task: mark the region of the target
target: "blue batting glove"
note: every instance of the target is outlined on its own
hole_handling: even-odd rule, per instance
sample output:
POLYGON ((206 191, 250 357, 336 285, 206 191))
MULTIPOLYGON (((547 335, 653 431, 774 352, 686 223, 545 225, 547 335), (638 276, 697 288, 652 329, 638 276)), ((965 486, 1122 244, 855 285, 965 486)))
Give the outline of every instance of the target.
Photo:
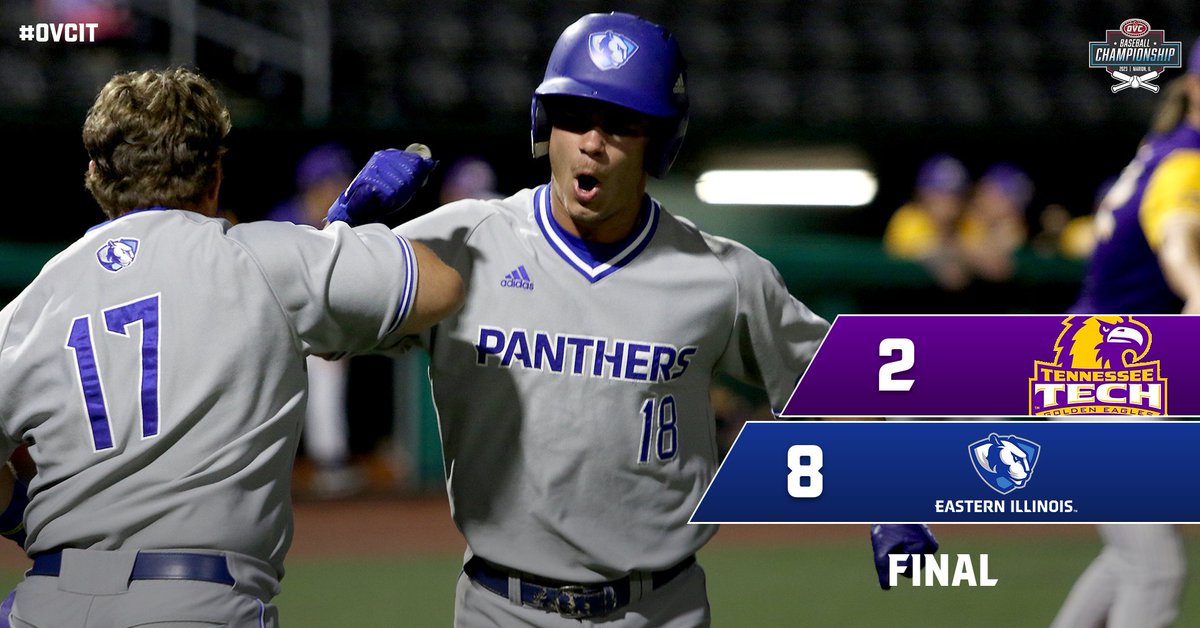
POLYGON ((399 210, 411 200, 425 183, 437 162, 432 159, 427 147, 415 143, 406 150, 390 149, 375 152, 355 178, 328 210, 326 220, 331 223, 341 221, 353 226, 381 221, 387 216, 399 210))
MULTIPOLYGON (((890 589, 889 577, 890 563, 888 554, 933 554, 938 550, 939 544, 925 524, 876 524, 871 527, 871 537, 874 554, 874 559, 881 588, 885 590, 890 589)), ((912 578, 911 559, 907 558, 899 563, 904 568, 900 575, 912 578)))

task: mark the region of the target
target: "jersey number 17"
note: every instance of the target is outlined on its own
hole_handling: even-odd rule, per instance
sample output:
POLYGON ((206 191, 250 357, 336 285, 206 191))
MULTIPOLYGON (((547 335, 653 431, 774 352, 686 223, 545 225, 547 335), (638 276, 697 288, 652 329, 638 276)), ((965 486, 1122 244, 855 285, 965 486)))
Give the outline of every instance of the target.
MULTIPOLYGON (((135 323, 140 323, 142 331, 141 356, 140 400, 142 422, 142 438, 156 437, 159 431, 158 374, 159 352, 159 294, 150 296, 104 310, 102 316, 107 334, 129 338, 128 328, 135 323)), ((112 430, 99 367, 96 357, 91 316, 85 315, 73 319, 65 348, 73 351, 92 436, 95 452, 113 448, 112 430)))

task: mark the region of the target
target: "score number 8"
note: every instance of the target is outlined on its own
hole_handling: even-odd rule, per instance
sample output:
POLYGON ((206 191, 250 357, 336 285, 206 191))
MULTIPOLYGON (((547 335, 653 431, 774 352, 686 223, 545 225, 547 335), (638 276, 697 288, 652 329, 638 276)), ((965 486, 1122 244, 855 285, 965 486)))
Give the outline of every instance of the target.
POLYGON ((819 472, 823 465, 823 451, 821 447, 816 445, 793 445, 788 449, 787 458, 788 466, 791 472, 788 476, 787 486, 789 495, 796 498, 817 498, 823 491, 823 475, 819 472), (806 486, 802 482, 804 477, 810 480, 806 486))

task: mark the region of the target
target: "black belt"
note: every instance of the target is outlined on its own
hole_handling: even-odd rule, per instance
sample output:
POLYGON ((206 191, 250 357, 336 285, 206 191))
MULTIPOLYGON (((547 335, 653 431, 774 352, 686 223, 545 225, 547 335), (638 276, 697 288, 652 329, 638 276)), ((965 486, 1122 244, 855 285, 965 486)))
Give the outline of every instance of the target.
MULTIPOLYGON (((225 557, 221 555, 177 552, 146 552, 137 554, 130 577, 131 580, 194 580, 211 582, 233 586, 236 582, 230 571, 225 557)), ((26 572, 26 576, 59 576, 61 570, 62 552, 42 553, 34 557, 33 567, 26 572)))
MULTIPOLYGON (((472 557, 464 566, 464 571, 469 578, 491 592, 507 598, 510 577, 519 578, 521 603, 525 606, 556 613, 568 618, 578 619, 598 617, 612 612, 631 603, 631 577, 627 576, 607 582, 576 584, 530 575, 491 564, 478 557, 472 557)), ((650 573, 653 590, 664 586, 696 562, 693 554, 674 566, 650 573)))

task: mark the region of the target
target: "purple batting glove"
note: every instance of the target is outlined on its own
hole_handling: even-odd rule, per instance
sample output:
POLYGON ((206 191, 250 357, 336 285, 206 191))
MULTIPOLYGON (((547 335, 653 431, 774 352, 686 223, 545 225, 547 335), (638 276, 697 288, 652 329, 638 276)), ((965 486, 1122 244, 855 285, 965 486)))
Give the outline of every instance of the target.
MULTIPOLYGON (((890 563, 889 554, 933 554, 938 550, 939 544, 925 524, 876 524, 871 527, 871 535, 875 564, 881 588, 887 590, 891 588, 889 580, 890 563)), ((898 564, 904 568, 900 575, 912 578, 911 559, 906 558, 898 564)))
POLYGON ((3 599, 3 601, 0 605, 0 628, 10 628, 10 617, 15 600, 15 588, 3 599))
POLYGON ((331 223, 341 221, 353 226, 381 221, 387 216, 399 210, 411 200, 425 183, 437 162, 431 159, 427 148, 420 145, 411 145, 408 150, 388 149, 375 152, 355 178, 328 210, 326 220, 331 223))

